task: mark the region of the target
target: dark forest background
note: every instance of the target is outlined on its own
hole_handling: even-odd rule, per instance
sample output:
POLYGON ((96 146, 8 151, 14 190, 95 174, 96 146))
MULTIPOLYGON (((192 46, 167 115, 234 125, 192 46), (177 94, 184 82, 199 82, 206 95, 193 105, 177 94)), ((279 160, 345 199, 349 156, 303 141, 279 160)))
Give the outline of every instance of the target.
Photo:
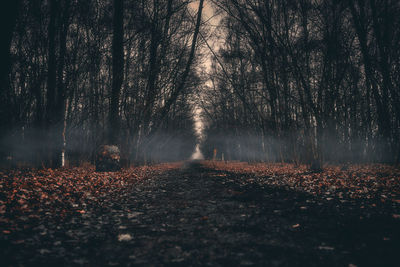
POLYGON ((303 0, 222 0, 213 2, 225 15, 218 26, 224 41, 219 51, 215 53, 209 85, 202 103, 207 123, 205 133, 207 138, 202 150, 207 157, 212 157, 214 147, 218 147, 217 158, 236 159, 251 161, 314 162, 317 166, 324 162, 400 162, 400 2, 396 0, 323 0, 319 1, 303 0))
POLYGON ((195 70, 201 62, 200 54, 195 52, 200 27, 203 1, 192 8, 188 5, 193 1, 177 0, 131 1, 123 0, 99 0, 95 1, 79 0, 20 0, 3 3, 2 11, 8 14, 3 33, 1 53, 7 61, 2 62, 0 133, 1 139, 1 159, 57 168, 61 163, 61 152, 65 151, 66 157, 71 165, 94 160, 97 148, 102 144, 114 144, 120 147, 122 158, 126 161, 145 163, 189 158, 197 142, 197 137, 193 128, 193 111, 191 99, 201 81, 195 70))
POLYGON ((214 25, 202 16, 204 1, 172 0, 90 0, 16 0, 2 3, 0 93, 0 161, 51 167, 61 166, 61 155, 64 151, 69 164, 74 165, 94 160, 97 147, 103 144, 119 145, 124 162, 142 163, 188 159, 199 141, 205 156, 228 160, 310 163, 337 162, 400 162, 400 3, 396 0, 236 0, 206 1, 221 19, 214 25), (194 126, 194 110, 200 106, 205 131, 199 137, 194 126), (209 70, 204 67, 209 60, 213 58, 209 70), (218 46, 212 45, 213 40, 220 40, 218 46))

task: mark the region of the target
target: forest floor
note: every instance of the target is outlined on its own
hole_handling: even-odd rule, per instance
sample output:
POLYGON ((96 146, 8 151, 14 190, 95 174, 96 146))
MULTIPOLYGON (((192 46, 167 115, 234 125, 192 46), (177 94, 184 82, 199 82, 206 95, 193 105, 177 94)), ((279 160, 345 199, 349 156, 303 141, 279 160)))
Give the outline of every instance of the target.
POLYGON ((400 266, 400 169, 388 166, 380 165, 351 166, 345 170, 335 167, 327 167, 323 173, 310 173, 306 167, 280 164, 264 164, 228 163, 204 161, 168 164, 136 168, 110 173, 97 173, 91 168, 78 168, 49 170, 0 170, 0 259, 3 266, 63 265, 72 266, 130 266, 239 266, 400 266))

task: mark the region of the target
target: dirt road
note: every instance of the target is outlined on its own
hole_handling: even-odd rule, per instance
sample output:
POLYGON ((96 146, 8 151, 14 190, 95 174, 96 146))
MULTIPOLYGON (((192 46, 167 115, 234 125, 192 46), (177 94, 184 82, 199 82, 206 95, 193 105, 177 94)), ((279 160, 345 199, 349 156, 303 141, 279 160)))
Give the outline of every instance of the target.
POLYGON ((101 265, 120 266, 208 266, 356 266, 396 266, 400 261, 400 230, 398 220, 392 219, 390 210, 360 208, 357 202, 343 203, 335 200, 327 201, 302 193, 263 185, 246 176, 204 168, 199 162, 189 162, 179 170, 170 171, 158 177, 142 181, 117 199, 104 199, 100 206, 87 206, 85 214, 74 216, 62 221, 39 226, 26 234, 26 242, 22 244, 2 242, 5 247, 2 254, 8 265, 74 265, 97 266, 101 265))

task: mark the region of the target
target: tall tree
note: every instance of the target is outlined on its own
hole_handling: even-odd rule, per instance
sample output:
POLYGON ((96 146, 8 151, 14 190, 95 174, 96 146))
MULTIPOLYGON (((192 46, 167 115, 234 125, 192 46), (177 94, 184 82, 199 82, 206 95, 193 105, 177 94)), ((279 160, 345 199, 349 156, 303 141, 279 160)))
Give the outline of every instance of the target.
POLYGON ((57 104, 57 94, 56 90, 57 74, 57 56, 56 52, 57 36, 57 21, 59 9, 59 0, 49 0, 50 10, 50 18, 47 26, 48 48, 47 76, 46 108, 45 113, 45 122, 47 138, 43 139, 45 146, 46 150, 45 152, 46 156, 46 160, 45 164, 51 166, 56 166, 56 151, 54 146, 54 142, 56 138, 55 127, 54 129, 56 119, 55 114, 55 108, 57 104))
POLYGON ((121 87, 123 82, 124 68, 124 57, 123 38, 124 34, 123 27, 123 12, 124 8, 123 4, 123 0, 113 0, 113 29, 112 52, 112 86, 110 106, 109 119, 109 144, 118 144, 119 142, 120 125, 119 106, 121 87))
POLYGON ((157 122, 161 122, 163 118, 168 113, 170 109, 172 104, 175 103, 178 97, 182 92, 186 85, 187 80, 192 67, 193 61, 195 57, 196 46, 198 37, 200 30, 201 20, 203 7, 204 3, 204 0, 200 0, 199 3, 197 15, 196 23, 193 35, 192 40, 189 56, 188 60, 187 60, 185 68, 182 74, 178 84, 175 89, 172 93, 170 97, 162 108, 160 114, 160 118, 157 122))
MULTIPOLYGON (((67 163, 74 164, 92 159, 97 146, 105 141, 124 146, 126 155, 140 158, 145 152, 137 149, 142 142, 152 139, 152 143, 144 150, 151 159, 160 159, 159 155, 179 144, 188 147, 195 144, 191 121, 191 108, 190 103, 194 89, 202 82, 195 67, 201 61, 200 54, 192 52, 197 43, 194 33, 200 31, 200 23, 193 17, 192 0, 116 1, 70 1, 62 0, 36 1, 21 0, 21 11, 10 49, 11 58, 13 62, 9 77, 10 85, 6 98, 7 106, 2 110, 8 110, 7 129, 13 129, 6 139, 0 140, 5 144, 10 144, 4 149, 14 158, 39 158, 38 163, 46 162, 45 166, 59 166, 63 146, 62 137, 64 132, 67 142, 66 147, 67 163), (160 131, 150 134, 156 127, 160 131)), ((174 154, 180 157, 192 151, 189 147, 188 152, 174 154)))
POLYGON ((392 0, 354 0, 342 1, 330 0, 322 1, 300 0, 296 1, 286 0, 225 0, 213 2, 217 8, 225 12, 226 18, 221 20, 224 42, 216 56, 217 66, 212 69, 211 76, 215 84, 212 97, 208 94, 204 101, 205 114, 209 122, 210 144, 218 139, 216 127, 224 128, 234 124, 237 130, 231 140, 242 152, 247 139, 257 140, 251 150, 256 151, 257 147, 279 147, 271 150, 272 159, 295 160, 300 158, 317 166, 324 160, 330 161, 363 160, 395 161, 400 152, 398 143, 400 110, 398 89, 399 44, 398 31, 400 8, 399 2, 392 0), (255 118, 249 125, 245 119, 255 118), (272 134, 273 139, 266 142, 272 134), (261 133, 257 133, 257 129, 262 129, 261 133))
MULTIPOLYGON (((2 5, 0 17, 0 36, 1 34, 0 43, 0 60, 1 58, 0 67, 0 140, 7 132, 8 124, 10 116, 7 103, 9 87, 9 74, 11 66, 10 53, 10 49, 15 27, 17 21, 20 2, 20 0, 16 0, 14 1, 7 1, 4 3, 2 5)), ((0 158, 3 158, 3 151, 2 142, 0 142, 0 158)))
POLYGON ((4 87, 8 85, 6 81, 10 70, 10 48, 15 26, 17 19, 18 13, 18 9, 20 1, 16 0, 17 1, 8 1, 4 3, 1 9, 1 35, 2 37, 0 41, 0 57, 2 61, 0 65, 0 90, 1 94, 5 89, 4 87))
POLYGON ((48 40, 48 52, 47 75, 46 116, 46 127, 48 138, 43 141, 47 143, 47 152, 48 156, 46 164, 53 167, 60 167, 63 163, 63 153, 65 140, 64 136, 64 128, 65 106, 66 96, 64 80, 65 59, 67 50, 67 38, 70 19, 70 1, 54 0, 50 0, 50 17, 47 28, 48 40))

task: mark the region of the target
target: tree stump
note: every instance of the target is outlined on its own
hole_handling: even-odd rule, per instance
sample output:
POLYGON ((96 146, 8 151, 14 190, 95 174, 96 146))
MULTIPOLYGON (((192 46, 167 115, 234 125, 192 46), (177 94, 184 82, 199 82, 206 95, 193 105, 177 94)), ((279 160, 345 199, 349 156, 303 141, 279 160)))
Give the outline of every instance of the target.
POLYGON ((117 171, 121 169, 120 160, 120 151, 118 147, 114 145, 102 145, 97 152, 96 157, 96 171, 106 172, 111 171, 117 171))
POLYGON ((321 162, 318 160, 313 160, 312 164, 311 162, 310 170, 311 172, 318 173, 323 172, 323 168, 321 162))

